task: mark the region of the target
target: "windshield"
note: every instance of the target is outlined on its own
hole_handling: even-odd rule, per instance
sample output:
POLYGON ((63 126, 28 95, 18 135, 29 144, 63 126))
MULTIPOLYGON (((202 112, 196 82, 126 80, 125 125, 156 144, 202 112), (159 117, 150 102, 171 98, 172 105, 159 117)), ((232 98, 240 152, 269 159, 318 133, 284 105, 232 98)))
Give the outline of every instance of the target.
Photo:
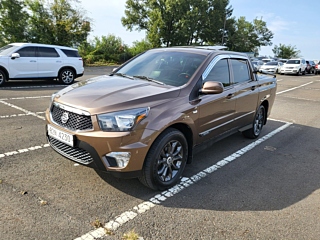
POLYGON ((1 48, 0 49, 0 55, 6 55, 11 52, 15 49, 19 47, 12 45, 7 45, 1 48))
POLYGON ((199 54, 179 51, 148 51, 134 59, 126 65, 120 69, 117 73, 122 74, 129 76, 137 77, 140 79, 151 80, 155 80, 162 83, 169 85, 176 86, 181 86, 187 83, 190 78, 201 64, 207 56, 199 54))
POLYGON ((285 63, 288 64, 300 64, 300 60, 289 60, 285 63))
POLYGON ((269 62, 264 65, 278 65, 278 63, 276 62, 269 62))

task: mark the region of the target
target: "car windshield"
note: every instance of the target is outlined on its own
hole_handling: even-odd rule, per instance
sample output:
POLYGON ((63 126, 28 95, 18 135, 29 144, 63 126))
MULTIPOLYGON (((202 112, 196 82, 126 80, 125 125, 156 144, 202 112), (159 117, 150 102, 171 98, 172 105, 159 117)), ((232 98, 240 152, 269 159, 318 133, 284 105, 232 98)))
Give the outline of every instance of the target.
POLYGON ((7 45, 1 48, 0 49, 0 55, 6 55, 13 50, 19 47, 15 46, 16 45, 7 45))
POLYGON ((155 80, 154 82, 162 83, 168 85, 177 86, 181 86, 187 83, 190 78, 195 72, 202 63, 207 56, 200 54, 181 51, 171 51, 165 50, 161 51, 157 50, 158 51, 148 51, 134 59, 120 69, 114 74, 122 74, 126 76, 131 76, 136 78, 150 81, 155 80))
POLYGON ((269 62, 264 65, 278 65, 278 62, 269 62))
POLYGON ((300 60, 289 60, 285 63, 288 64, 300 64, 300 60))

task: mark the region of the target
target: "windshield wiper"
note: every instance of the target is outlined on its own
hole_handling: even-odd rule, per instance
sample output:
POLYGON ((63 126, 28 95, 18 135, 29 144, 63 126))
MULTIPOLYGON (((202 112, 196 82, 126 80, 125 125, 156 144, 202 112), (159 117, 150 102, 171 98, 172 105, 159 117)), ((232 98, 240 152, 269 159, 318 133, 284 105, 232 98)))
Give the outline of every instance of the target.
POLYGON ((146 76, 137 75, 133 76, 133 77, 149 81, 162 85, 164 85, 164 83, 148 77, 146 76))
POLYGON ((110 76, 114 76, 114 75, 123 77, 131 79, 135 79, 134 78, 125 74, 116 72, 117 73, 111 73, 110 76))

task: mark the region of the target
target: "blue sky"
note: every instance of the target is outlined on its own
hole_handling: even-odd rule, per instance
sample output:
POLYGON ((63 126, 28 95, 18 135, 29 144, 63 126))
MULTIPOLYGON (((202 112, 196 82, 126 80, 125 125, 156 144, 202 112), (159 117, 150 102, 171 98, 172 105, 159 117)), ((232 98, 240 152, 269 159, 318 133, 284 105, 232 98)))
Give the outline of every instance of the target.
MULTIPOLYGON (((290 0, 230 0, 233 10, 233 16, 237 18, 241 16, 245 16, 247 21, 252 22, 254 18, 261 18, 267 23, 267 27, 275 34, 272 40, 273 46, 263 47, 260 50, 260 55, 273 56, 272 49, 274 45, 284 44, 294 46, 301 52, 301 56, 307 59, 320 59, 320 45, 318 42, 320 39, 320 28, 318 22, 318 17, 320 9, 320 1, 316 0, 311 2, 290 0)), ((113 34, 123 40, 125 44, 131 45, 134 41, 143 39, 146 33, 137 31, 131 32, 126 30, 121 23, 121 19, 124 15, 125 5, 126 0, 82 0, 80 6, 87 11, 87 16, 93 20, 93 31, 89 36, 99 36, 113 34)))

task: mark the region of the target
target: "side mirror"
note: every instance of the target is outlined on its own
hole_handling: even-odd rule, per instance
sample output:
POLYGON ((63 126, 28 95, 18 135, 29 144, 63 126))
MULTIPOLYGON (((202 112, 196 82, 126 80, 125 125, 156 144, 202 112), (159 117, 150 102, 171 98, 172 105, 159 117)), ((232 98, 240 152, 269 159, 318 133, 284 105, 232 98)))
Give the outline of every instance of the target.
POLYGON ((204 83, 202 89, 201 88, 201 93, 208 94, 219 94, 223 92, 224 88, 222 83, 220 82, 210 81, 208 81, 204 83))
POLYGON ((20 54, 18 53, 14 53, 11 55, 11 59, 13 59, 20 58, 20 54))

